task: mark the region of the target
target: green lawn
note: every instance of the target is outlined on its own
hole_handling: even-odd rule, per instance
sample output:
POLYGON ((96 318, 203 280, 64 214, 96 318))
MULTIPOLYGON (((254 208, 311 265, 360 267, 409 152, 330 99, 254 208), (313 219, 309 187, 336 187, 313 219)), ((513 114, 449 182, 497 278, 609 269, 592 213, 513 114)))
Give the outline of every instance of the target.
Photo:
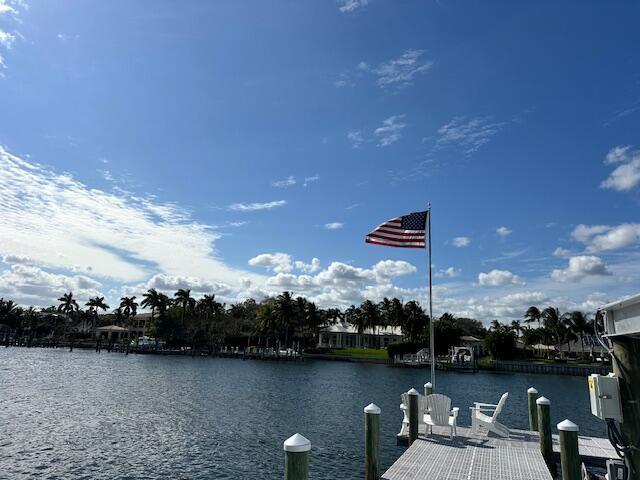
POLYGON ((345 356, 364 357, 387 358, 387 350, 385 349, 352 348, 345 348, 339 349, 325 349, 323 353, 334 355, 345 356))

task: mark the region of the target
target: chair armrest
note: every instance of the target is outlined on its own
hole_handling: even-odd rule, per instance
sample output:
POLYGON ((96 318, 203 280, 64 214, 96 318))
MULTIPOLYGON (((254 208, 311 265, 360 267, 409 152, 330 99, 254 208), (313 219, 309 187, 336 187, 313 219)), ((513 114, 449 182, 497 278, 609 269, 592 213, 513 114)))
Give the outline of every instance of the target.
POLYGON ((453 409, 452 407, 451 414, 455 417, 457 417, 459 412, 459 407, 454 407, 453 409))
POLYGON ((485 408, 473 407, 469 407, 471 411, 472 410, 483 412, 495 412, 495 409, 491 408, 485 408))
POLYGON ((477 407, 492 407, 497 408, 498 405, 494 404, 483 403, 479 402, 474 402, 474 405, 477 407))

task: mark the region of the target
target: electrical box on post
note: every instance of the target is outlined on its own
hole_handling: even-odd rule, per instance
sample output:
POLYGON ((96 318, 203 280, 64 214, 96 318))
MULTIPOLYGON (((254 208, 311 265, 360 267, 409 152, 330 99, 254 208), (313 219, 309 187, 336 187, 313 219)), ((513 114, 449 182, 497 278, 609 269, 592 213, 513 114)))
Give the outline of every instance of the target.
POLYGON ((596 374, 591 374, 588 378, 588 382, 592 414, 601 419, 612 419, 622 423, 622 414, 620 398, 618 378, 613 374, 603 376, 596 374))

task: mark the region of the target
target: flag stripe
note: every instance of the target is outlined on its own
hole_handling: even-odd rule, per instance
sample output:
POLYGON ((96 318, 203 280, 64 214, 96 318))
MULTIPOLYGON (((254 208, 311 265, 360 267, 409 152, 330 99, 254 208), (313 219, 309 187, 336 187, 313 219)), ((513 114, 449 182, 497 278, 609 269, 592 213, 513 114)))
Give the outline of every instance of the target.
POLYGON ((366 243, 395 247, 416 248, 425 248, 427 240, 426 235, 426 225, 428 212, 415 212, 410 214, 395 218, 382 223, 365 237, 366 243))

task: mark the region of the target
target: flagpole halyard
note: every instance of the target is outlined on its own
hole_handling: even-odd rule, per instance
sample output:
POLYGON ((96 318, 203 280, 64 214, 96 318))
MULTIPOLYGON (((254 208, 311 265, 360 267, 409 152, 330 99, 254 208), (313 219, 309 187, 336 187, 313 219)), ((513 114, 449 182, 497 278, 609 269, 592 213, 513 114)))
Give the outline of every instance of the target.
POLYGON ((432 250, 431 227, 431 204, 429 203, 427 212, 428 230, 428 235, 427 239, 428 247, 428 266, 429 288, 429 333, 430 343, 431 365, 431 382, 434 389, 436 384, 435 379, 435 352, 434 331, 434 327, 432 303, 432 250))

